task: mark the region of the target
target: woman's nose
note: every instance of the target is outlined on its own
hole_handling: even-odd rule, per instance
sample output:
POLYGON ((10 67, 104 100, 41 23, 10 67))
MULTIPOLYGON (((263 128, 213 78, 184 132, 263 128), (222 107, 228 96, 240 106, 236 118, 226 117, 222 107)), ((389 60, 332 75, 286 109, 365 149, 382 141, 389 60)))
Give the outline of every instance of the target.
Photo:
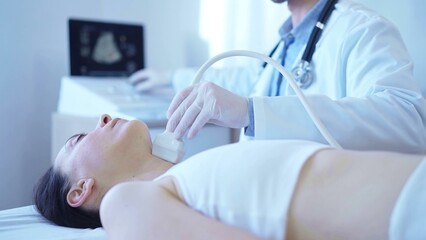
POLYGON ((102 127, 106 125, 106 124, 112 120, 111 116, 107 114, 105 114, 101 115, 101 116, 98 123, 98 127, 102 127))

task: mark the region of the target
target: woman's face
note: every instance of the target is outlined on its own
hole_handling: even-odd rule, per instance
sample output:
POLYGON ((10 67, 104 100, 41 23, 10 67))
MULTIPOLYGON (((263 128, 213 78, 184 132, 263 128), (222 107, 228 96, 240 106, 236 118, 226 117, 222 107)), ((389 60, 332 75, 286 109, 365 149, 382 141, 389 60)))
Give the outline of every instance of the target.
POLYGON ((130 121, 122 119, 113 119, 108 115, 102 115, 95 129, 87 134, 78 134, 70 138, 58 154, 54 163, 54 167, 69 177, 70 181, 74 182, 84 178, 92 178, 106 185, 110 185, 129 177, 136 175, 140 169, 141 161, 146 155, 151 153, 151 140, 147 126, 143 122, 134 120, 130 121))

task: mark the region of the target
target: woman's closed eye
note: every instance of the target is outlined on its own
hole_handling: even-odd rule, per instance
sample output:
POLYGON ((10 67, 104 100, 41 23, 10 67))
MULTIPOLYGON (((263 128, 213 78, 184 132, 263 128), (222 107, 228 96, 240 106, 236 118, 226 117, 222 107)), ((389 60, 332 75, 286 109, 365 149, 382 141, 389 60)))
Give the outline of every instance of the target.
POLYGON ((72 136, 67 140, 65 145, 67 149, 68 149, 72 148, 81 141, 87 134, 88 133, 78 133, 80 134, 76 134, 72 136))

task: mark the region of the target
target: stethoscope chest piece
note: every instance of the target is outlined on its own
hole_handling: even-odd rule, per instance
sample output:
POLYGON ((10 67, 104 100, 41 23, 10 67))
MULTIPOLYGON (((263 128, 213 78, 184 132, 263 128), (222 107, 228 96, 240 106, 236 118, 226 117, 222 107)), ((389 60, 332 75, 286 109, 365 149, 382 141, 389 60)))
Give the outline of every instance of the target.
POLYGON ((300 88, 305 89, 309 87, 312 84, 313 80, 312 74, 310 71, 310 69, 309 62, 301 60, 301 61, 292 71, 292 73, 294 77, 300 88))

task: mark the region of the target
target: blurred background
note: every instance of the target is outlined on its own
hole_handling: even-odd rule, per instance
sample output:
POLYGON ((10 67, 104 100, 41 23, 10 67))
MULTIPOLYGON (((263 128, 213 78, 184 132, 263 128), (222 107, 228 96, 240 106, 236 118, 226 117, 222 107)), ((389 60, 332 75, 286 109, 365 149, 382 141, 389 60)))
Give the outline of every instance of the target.
MULTIPOLYGON (((97 0, 88 1, 82 0, 65 1, 61 0, 1 0, 0 5, 0 193, 0 210, 31 204, 32 188, 36 181, 50 164, 52 139, 51 116, 57 109, 61 81, 62 77, 69 74, 68 27, 68 18, 78 18, 140 24, 144 25, 145 66, 149 68, 162 69, 173 69, 187 67, 198 67, 211 57, 226 50, 237 49, 246 49, 264 53, 268 53, 278 39, 278 28, 289 15, 286 4, 277 5, 268 0, 237 0, 233 1, 221 0, 189 0, 175 1, 123 0, 119 1, 97 0)), ((400 30, 415 63, 415 78, 422 84, 423 92, 426 92, 426 62, 422 59, 426 54, 426 48, 422 45, 426 40, 426 15, 426 3, 422 0, 409 0, 394 2, 383 0, 357 0, 381 13, 393 22, 400 30)), ((238 64, 249 59, 234 59, 228 64, 238 64)))

